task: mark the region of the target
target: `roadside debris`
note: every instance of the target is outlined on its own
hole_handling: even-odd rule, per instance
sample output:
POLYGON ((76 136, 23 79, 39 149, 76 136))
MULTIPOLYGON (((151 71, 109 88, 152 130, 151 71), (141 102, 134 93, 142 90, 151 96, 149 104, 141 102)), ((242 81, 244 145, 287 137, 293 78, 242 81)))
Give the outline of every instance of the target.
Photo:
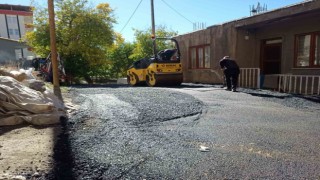
POLYGON ((209 151, 209 147, 208 147, 201 145, 200 144, 200 149, 199 150, 203 152, 208 152, 209 151))
POLYGON ((16 175, 3 174, 1 175, 0 176, 0 180, 26 180, 26 177, 20 175, 14 176, 16 175))
POLYGON ((60 118, 66 116, 65 107, 62 101, 61 101, 50 91, 45 89, 43 82, 37 80, 32 78, 31 70, 23 72, 22 71, 10 72, 1 69, 0 74, 0 126, 14 125, 21 124, 27 122, 36 125, 42 125, 55 124, 60 122, 60 118))

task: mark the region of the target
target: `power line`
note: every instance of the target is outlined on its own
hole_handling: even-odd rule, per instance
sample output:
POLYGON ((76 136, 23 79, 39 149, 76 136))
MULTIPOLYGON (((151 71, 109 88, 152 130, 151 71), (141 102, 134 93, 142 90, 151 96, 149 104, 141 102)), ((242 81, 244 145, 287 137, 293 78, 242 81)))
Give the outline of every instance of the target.
POLYGON ((140 0, 139 4, 137 6, 132 14, 124 26, 121 30, 120 33, 122 33, 122 32, 128 24, 135 13, 139 7, 142 1, 143 0, 140 0))
POLYGON ((160 0, 168 6, 168 7, 174 11, 179 15, 191 23, 194 24, 193 22, 184 16, 176 10, 166 2, 164 0, 160 0))

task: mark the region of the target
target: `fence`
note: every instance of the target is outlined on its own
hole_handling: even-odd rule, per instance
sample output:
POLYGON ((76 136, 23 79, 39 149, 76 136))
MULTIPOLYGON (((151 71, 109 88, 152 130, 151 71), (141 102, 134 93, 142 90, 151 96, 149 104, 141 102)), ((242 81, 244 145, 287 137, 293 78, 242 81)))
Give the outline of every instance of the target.
POLYGON ((260 69, 258 68, 240 68, 239 85, 239 87, 252 88, 260 88, 260 69))
POLYGON ((279 74, 278 90, 281 92, 294 93, 308 95, 316 95, 314 94, 320 95, 320 76, 306 75, 299 75, 283 74, 279 74))
MULTIPOLYGON (((281 74, 275 74, 271 76, 276 76, 278 81, 277 84, 277 88, 279 92, 293 93, 307 95, 320 95, 320 76, 318 75, 303 75, 281 74)), ((240 68, 239 85, 239 87, 250 88, 260 88, 260 81, 263 79, 260 79, 260 69, 258 68, 240 68)))

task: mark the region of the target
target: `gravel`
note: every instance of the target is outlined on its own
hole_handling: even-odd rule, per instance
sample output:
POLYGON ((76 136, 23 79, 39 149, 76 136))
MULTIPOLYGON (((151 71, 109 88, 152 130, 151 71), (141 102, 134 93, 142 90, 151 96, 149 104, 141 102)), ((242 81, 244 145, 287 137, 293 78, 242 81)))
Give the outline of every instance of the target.
POLYGON ((52 173, 52 178, 59 179, 306 179, 314 179, 319 178, 320 159, 318 137, 320 136, 319 113, 320 107, 319 103, 297 96, 263 90, 239 89, 239 93, 228 92, 216 85, 186 84, 177 88, 157 88, 116 86, 112 85, 96 87, 73 87, 68 95, 73 99, 73 103, 79 105, 79 109, 69 116, 68 120, 63 121, 64 130, 55 149, 56 167, 52 173), (200 146, 208 146, 209 152, 199 151, 200 146))
POLYGON ((158 131, 164 122, 182 122, 181 118, 185 119, 181 125, 195 123, 202 111, 203 103, 189 95, 174 91, 163 89, 142 87, 136 88, 124 87, 122 88, 74 88, 71 92, 74 99, 74 103, 81 105, 79 110, 71 115, 66 126, 66 133, 62 139, 69 141, 68 148, 72 150, 68 156, 72 156, 74 162, 67 167, 63 162, 62 164, 69 174, 63 173, 62 178, 87 179, 110 179, 127 178, 134 179, 143 177, 146 178, 169 178, 175 177, 176 173, 183 170, 176 167, 162 167, 160 170, 153 167, 161 165, 164 160, 176 161, 173 157, 179 156, 179 150, 173 155, 166 152, 167 146, 179 146, 179 135, 169 137, 167 132, 158 131))

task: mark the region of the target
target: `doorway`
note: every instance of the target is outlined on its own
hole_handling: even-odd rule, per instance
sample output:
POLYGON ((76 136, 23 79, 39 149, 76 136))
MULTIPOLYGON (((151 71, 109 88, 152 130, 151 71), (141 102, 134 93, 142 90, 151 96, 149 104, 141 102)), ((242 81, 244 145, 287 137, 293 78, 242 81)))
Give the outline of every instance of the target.
POLYGON ((261 65, 262 73, 265 74, 280 74, 281 72, 281 64, 282 44, 282 38, 278 38, 274 39, 262 40, 261 57, 261 65))

